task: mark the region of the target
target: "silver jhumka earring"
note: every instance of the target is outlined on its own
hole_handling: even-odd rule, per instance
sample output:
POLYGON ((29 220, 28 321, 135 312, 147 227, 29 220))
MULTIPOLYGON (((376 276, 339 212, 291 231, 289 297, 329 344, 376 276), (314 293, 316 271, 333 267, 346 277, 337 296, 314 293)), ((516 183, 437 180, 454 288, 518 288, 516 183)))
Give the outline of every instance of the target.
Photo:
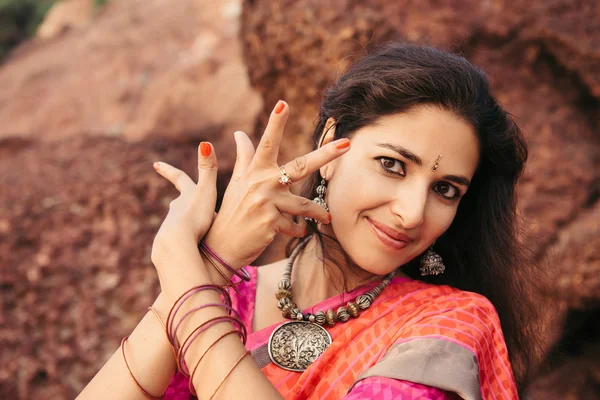
MULTIPOLYGON (((317 197, 313 198, 313 202, 317 204, 329 212, 329 209, 325 201, 324 197, 327 189, 326 186, 327 181, 323 178, 320 183, 320 184, 316 189, 317 197)), ((305 219, 308 221, 312 222, 317 223, 318 221, 312 218, 306 217, 305 219)))
POLYGON ((434 275, 438 275, 444 273, 445 269, 445 265, 443 263, 442 257, 437 253, 433 249, 433 245, 431 245, 425 254, 421 259, 421 263, 420 270, 421 276, 434 275))

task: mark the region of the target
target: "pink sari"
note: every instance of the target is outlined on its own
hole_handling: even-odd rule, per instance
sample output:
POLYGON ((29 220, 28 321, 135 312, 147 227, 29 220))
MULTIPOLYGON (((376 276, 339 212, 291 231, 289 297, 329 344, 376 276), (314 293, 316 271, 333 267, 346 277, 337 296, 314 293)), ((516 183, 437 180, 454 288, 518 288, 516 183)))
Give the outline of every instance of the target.
MULTIPOLYGON (((401 277, 395 277, 370 308, 357 318, 327 329, 335 341, 305 372, 294 372, 283 370, 270 361, 266 348, 271 334, 280 323, 252 332, 256 291, 257 267, 245 267, 252 279, 239 285, 241 297, 231 290, 232 305, 239 313, 248 330, 247 348, 263 372, 285 399, 343 399, 347 400, 370 399, 380 400, 405 399, 518 399, 501 331, 492 338, 484 333, 485 325, 492 331, 500 326, 492 305, 482 296, 443 286, 431 285, 401 277), (493 353, 479 345, 482 340, 499 348, 493 353), (471 312, 474 307, 483 310, 483 314, 471 312)), ((327 299, 303 311, 313 313, 319 310, 335 309, 376 286, 379 282, 372 282, 345 294, 327 299)), ((188 379, 177 372, 164 398, 171 400, 186 400, 192 398, 188 388, 188 379)))

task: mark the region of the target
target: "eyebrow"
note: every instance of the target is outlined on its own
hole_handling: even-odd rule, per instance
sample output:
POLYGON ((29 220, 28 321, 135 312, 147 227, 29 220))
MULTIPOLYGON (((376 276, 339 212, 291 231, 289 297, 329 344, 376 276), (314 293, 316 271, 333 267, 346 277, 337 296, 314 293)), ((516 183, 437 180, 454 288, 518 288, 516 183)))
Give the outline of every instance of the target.
MULTIPOLYGON (((377 145, 394 151, 401 155, 407 159, 413 162, 419 166, 423 165, 421 158, 407 149, 401 146, 393 144, 387 143, 378 143, 377 145)), ((470 185, 470 180, 466 176, 458 175, 446 175, 441 178, 467 187, 470 185)))
POLYGON ((441 178, 447 180, 448 180, 467 187, 470 185, 470 181, 467 177, 460 175, 446 175, 441 178))
POLYGON ((418 166, 422 166, 423 163, 420 157, 419 157, 407 149, 401 146, 388 143, 378 143, 377 145, 394 151, 398 153, 404 157, 418 165, 418 166))

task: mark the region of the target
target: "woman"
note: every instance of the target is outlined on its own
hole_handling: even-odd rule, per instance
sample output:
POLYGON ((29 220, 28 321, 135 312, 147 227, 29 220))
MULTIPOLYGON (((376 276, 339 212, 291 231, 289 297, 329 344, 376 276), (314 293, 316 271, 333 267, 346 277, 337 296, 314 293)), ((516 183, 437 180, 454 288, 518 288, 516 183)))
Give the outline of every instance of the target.
POLYGON ((83 398, 144 398, 163 394, 169 399, 205 398, 292 399, 381 399, 404 398, 443 399, 517 399, 538 347, 531 323, 534 309, 526 286, 528 274, 517 238, 515 186, 528 154, 522 133, 492 96, 486 76, 463 58, 431 48, 390 43, 359 61, 325 94, 314 136, 317 149, 279 168, 276 160, 290 106, 278 101, 256 151, 245 133, 235 132, 238 158, 218 215, 213 215, 216 198, 216 158, 210 143, 200 143, 198 184, 181 171, 163 162, 154 167, 182 193, 173 203, 154 241, 152 258, 163 291, 141 323, 79 396, 83 398), (279 232, 295 237, 289 258, 258 268, 249 266, 279 232), (307 177, 301 197, 288 192, 290 183, 307 177), (232 286, 224 293, 218 291, 224 285, 232 286))

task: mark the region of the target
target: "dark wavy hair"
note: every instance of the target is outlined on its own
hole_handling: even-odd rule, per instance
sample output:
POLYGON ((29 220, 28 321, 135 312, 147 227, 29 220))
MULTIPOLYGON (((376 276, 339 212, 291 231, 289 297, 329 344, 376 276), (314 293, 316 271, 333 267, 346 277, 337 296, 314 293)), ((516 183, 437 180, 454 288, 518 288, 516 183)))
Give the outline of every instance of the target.
MULTIPOLYGON (((490 300, 498 312, 519 391, 523 391, 534 367, 540 356, 541 343, 535 322, 538 309, 534 303, 532 279, 538 273, 529 253, 518 241, 519 222, 516 205, 516 183, 524 168, 528 153, 526 141, 519 128, 492 95, 490 85, 484 73, 464 58, 435 48, 401 43, 390 43, 380 47, 357 62, 325 93, 314 134, 315 149, 318 145, 329 117, 335 119, 335 139, 349 137, 360 128, 375 123, 379 117, 405 112, 416 106, 426 105, 439 107, 453 113, 473 126, 480 142, 480 160, 468 191, 459 204, 456 216, 448 230, 436 241, 436 251, 442 256, 447 272, 438 276, 421 277, 419 271, 419 256, 400 268, 412 278, 436 284, 443 284, 481 294, 490 300)), ((307 236, 316 234, 325 258, 332 246, 342 247, 333 237, 321 233, 313 222, 308 225, 307 236)), ((300 194, 313 199, 321 178, 318 171, 309 177, 300 194)), ((288 254, 293 247, 301 239, 292 239, 287 248, 288 254)), ((353 268, 348 256, 343 251, 349 266, 353 268)), ((342 286, 346 291, 346 276, 342 286)), ((332 267, 327 263, 324 268, 332 267)))

